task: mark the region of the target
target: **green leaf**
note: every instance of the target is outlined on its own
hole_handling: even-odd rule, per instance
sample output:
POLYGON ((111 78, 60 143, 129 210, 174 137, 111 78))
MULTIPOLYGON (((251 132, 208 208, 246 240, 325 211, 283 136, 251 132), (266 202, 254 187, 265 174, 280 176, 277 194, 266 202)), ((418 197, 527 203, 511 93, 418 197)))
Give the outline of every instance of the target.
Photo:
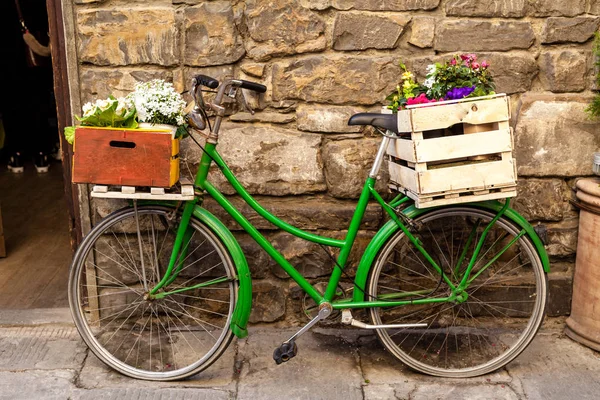
POLYGON ((179 125, 175 134, 175 138, 186 138, 189 134, 187 127, 188 125, 186 124, 181 126, 180 127, 179 125))
POLYGON ((72 144, 74 143, 75 135, 75 126, 68 126, 64 128, 64 133, 66 141, 70 144, 72 144))

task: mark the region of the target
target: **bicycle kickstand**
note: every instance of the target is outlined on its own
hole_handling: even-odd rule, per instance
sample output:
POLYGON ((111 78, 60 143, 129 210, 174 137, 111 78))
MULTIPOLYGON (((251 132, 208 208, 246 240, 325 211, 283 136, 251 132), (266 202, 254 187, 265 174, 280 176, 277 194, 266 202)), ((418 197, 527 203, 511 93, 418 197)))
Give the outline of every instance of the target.
POLYGON ((316 317, 315 317, 291 337, 274 350, 273 357, 277 365, 288 361, 297 355, 297 346, 294 340, 307 331, 319 321, 327 318, 332 313, 332 306, 328 303, 322 303, 319 308, 319 311, 316 317))

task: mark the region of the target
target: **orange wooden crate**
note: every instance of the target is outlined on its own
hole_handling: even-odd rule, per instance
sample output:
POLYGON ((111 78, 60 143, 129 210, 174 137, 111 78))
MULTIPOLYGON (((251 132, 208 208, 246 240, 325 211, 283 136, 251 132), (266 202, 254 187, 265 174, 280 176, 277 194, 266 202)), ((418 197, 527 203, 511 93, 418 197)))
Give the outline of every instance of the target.
POLYGON ((179 139, 174 139, 171 132, 159 129, 140 129, 77 127, 73 149, 72 183, 88 183, 110 185, 163 187, 167 188, 172 186, 179 180, 179 139))

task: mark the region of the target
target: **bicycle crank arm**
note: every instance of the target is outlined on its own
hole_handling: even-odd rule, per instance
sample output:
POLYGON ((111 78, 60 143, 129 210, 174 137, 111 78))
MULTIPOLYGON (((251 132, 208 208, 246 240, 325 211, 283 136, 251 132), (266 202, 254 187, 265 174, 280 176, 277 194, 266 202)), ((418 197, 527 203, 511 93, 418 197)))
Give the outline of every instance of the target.
POLYGON ((390 324, 374 325, 366 324, 360 321, 355 320, 352 316, 350 309, 346 309, 342 311, 342 323, 364 329, 379 329, 402 328, 409 328, 426 327, 429 325, 425 323, 405 324, 390 324))
POLYGON ((318 313, 314 318, 291 337, 274 350, 273 357, 277 365, 287 361, 296 356, 298 349, 294 340, 307 331, 319 321, 328 317, 332 311, 332 306, 328 303, 322 303, 318 313))
POLYGON ((324 303, 321 307, 316 317, 315 317, 285 342, 283 343, 288 343, 293 342, 296 338, 304 333, 308 330, 314 325, 321 320, 327 318, 331 314, 332 310, 331 306, 327 303, 324 303))

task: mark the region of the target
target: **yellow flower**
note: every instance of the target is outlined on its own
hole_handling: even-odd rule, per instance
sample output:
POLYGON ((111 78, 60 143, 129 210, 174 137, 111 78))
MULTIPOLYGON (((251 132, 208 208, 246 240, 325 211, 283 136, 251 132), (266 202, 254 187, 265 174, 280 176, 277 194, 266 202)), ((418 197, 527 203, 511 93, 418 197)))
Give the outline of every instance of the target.
POLYGON ((413 79, 414 75, 411 72, 407 71, 402 74, 402 79, 405 80, 409 80, 413 79))
POLYGON ((410 81, 406 80, 405 82, 404 80, 403 87, 406 89, 410 88, 412 85, 410 81))

